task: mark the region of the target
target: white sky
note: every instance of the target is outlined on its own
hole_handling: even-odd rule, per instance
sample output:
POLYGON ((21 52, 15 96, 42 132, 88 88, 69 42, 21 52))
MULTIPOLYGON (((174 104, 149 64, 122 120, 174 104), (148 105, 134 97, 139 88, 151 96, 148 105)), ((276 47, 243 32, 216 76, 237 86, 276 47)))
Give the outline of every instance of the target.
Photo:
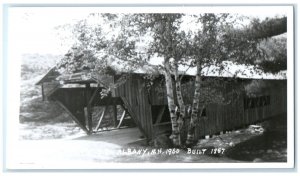
POLYGON ((56 8, 51 9, 35 8, 15 8, 10 11, 9 16, 9 26, 8 30, 9 42, 13 43, 14 50, 20 53, 42 53, 61 54, 66 52, 70 44, 69 41, 65 41, 64 45, 61 46, 62 42, 60 38, 57 34, 58 31, 54 29, 56 26, 74 22, 79 19, 84 18, 86 14, 80 13, 70 13, 64 10, 56 8))
MULTIPOLYGON (((8 12, 8 38, 9 44, 8 46, 9 50, 15 54, 32 53, 38 53, 43 54, 47 53, 56 54, 65 54, 72 44, 73 42, 69 40, 62 40, 57 34, 58 31, 53 28, 56 26, 75 22, 80 19, 84 19, 91 12, 122 12, 175 12, 198 13, 200 8, 152 8, 153 9, 145 8, 137 8, 128 10, 124 8, 95 8, 87 7, 89 8, 71 7, 11 7, 8 12)), ((262 19, 266 17, 282 16, 286 12, 278 6, 276 7, 262 7, 264 8, 256 7, 253 8, 249 7, 244 8, 238 7, 223 7, 213 8, 209 7, 201 8, 201 12, 232 12, 250 16, 258 17, 262 19)))

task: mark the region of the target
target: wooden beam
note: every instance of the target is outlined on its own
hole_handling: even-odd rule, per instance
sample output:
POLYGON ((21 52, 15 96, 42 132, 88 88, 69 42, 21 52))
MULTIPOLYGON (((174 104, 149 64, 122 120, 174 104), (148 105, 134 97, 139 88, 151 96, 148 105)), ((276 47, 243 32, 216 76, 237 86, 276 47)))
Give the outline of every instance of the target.
POLYGON ((101 123, 106 113, 107 107, 106 105, 102 113, 97 125, 95 129, 97 132, 99 130, 101 123))
POLYGON ((157 116, 155 124, 157 124, 161 122, 161 120, 166 108, 166 106, 163 106, 160 110, 158 116, 157 116))
POLYGON ((124 111, 121 118, 119 123, 117 127, 118 128, 120 128, 121 124, 125 117, 126 113, 125 109, 124 111))

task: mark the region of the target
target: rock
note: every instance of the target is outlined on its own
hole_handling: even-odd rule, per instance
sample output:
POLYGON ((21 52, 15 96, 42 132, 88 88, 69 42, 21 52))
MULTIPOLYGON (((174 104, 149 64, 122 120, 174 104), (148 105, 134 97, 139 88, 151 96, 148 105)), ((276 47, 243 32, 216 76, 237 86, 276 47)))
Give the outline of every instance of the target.
POLYGON ((260 134, 264 132, 264 128, 262 126, 258 125, 249 125, 248 129, 247 130, 248 133, 255 134, 260 134))
POLYGON ((273 152, 272 149, 268 149, 267 152, 269 154, 273 152))

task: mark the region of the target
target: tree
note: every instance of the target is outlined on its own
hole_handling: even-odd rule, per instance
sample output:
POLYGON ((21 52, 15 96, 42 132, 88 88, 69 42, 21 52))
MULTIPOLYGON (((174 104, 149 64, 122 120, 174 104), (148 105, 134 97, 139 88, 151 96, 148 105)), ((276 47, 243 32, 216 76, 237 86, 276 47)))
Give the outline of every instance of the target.
MULTIPOLYGON (((147 52, 149 56, 157 55, 163 58, 163 72, 165 79, 169 111, 170 113, 172 128, 172 133, 171 138, 175 146, 181 146, 182 142, 180 138, 180 128, 182 125, 183 119, 186 115, 186 104, 183 100, 181 88, 181 80, 179 77, 179 65, 198 67, 195 82, 195 91, 193 100, 191 117, 186 144, 190 145, 193 141, 193 137, 195 126, 199 113, 201 95, 200 97, 202 74, 201 72, 203 68, 219 64, 223 61, 225 53, 222 49, 226 46, 222 42, 222 35, 224 34, 225 26, 225 20, 228 15, 224 14, 217 15, 213 14, 206 14, 194 17, 200 22, 197 24, 202 26, 202 30, 197 31, 194 33, 188 33, 180 30, 180 25, 182 21, 183 14, 144 14, 139 16, 139 21, 137 25, 139 26, 141 30, 150 31, 153 37, 153 41, 150 45, 147 52), (173 81, 175 81, 175 88, 173 88, 173 81), (175 80, 173 80, 172 75, 174 75, 175 80), (177 99, 177 104, 175 104, 175 99, 177 99), (144 24, 140 22, 144 20, 144 24), (179 111, 178 115, 175 111, 179 111), (173 93, 175 89, 176 94, 173 93)), ((201 110, 205 109, 203 104, 201 110)))
MULTIPOLYGON (((268 61, 274 62, 278 62, 282 66, 281 69, 282 70, 286 69, 284 64, 284 60, 286 60, 286 38, 277 39, 273 37, 287 32, 287 17, 277 18, 267 18, 261 22, 259 19, 251 19, 251 23, 241 28, 234 28, 233 26, 227 29, 227 33, 224 37, 224 41, 227 45, 226 49, 228 54, 228 59, 232 60, 238 63, 253 65, 257 65, 261 68, 268 72, 271 71, 266 65, 267 63, 273 65, 275 64, 268 61)), ((273 72, 279 71, 278 66, 273 72)))
MULTIPOLYGON (((270 36, 284 31, 284 28, 279 28, 279 30, 275 30, 271 27, 273 18, 261 23, 254 20, 250 25, 244 27, 236 28, 234 21, 229 21, 229 14, 202 14, 198 15, 168 14, 94 14, 91 16, 98 16, 107 23, 94 26, 88 26, 86 22, 81 22, 80 25, 75 27, 76 34, 82 50, 92 55, 85 57, 79 57, 82 61, 83 65, 88 65, 86 61, 95 56, 104 62, 90 61, 96 65, 105 66, 110 65, 105 63, 115 61, 122 63, 130 70, 150 65, 149 60, 153 57, 163 57, 163 64, 158 66, 161 69, 165 79, 165 84, 172 127, 172 135, 169 137, 172 139, 174 146, 179 147, 184 144, 180 136, 182 123, 190 115, 190 119, 186 144, 191 145, 194 141, 194 133, 197 120, 207 104, 214 102, 226 102, 226 96, 220 94, 216 89, 222 89, 223 85, 218 82, 203 81, 203 77, 204 71, 213 66, 218 68, 218 72, 225 70, 224 61, 229 61, 254 65, 257 63, 257 58, 261 58, 265 57, 263 48, 258 47, 261 41, 270 36), (183 67, 188 68, 193 67, 197 68, 196 76, 194 82, 194 89, 193 101, 191 107, 191 114, 186 113, 189 106, 183 99, 182 94, 182 85, 181 81, 182 77, 179 67, 183 67), (196 30, 182 30, 181 26, 187 16, 197 22, 195 24, 201 27, 196 30), (217 85, 215 90, 205 88, 209 84, 217 85), (105 32, 105 25, 108 25, 109 32, 105 32), (265 26, 266 31, 260 26, 265 26)), ((282 27, 284 20, 279 20, 278 25, 282 27)), ((70 59, 66 58, 68 65, 72 65, 70 59)), ((76 53, 72 58, 77 59, 76 53)))
POLYGON ((280 37, 276 37, 265 39, 260 43, 260 48, 262 48, 266 56, 265 58, 258 61, 258 66, 266 72, 276 73, 287 69, 287 45, 286 36, 282 36, 280 37))
POLYGON ((245 31, 244 29, 244 33, 249 33, 248 36, 250 35, 251 38, 264 39, 265 39, 278 35, 282 34, 287 32, 287 17, 277 17, 273 18, 266 18, 265 20, 261 21, 258 19, 254 19, 251 21, 250 28, 247 28, 245 31))
MULTIPOLYGON (((114 82, 114 84, 110 78, 109 79, 110 75, 115 74, 119 70, 111 64, 116 60, 117 54, 113 50, 119 45, 120 45, 115 38, 115 34, 110 31, 109 27, 116 28, 118 27, 116 21, 119 17, 113 14, 94 14, 92 13, 85 19, 78 21, 74 26, 70 27, 69 25, 59 26, 58 28, 68 29, 72 32, 74 43, 70 50, 68 51, 58 64, 57 68, 61 74, 71 74, 79 72, 90 72, 93 79, 100 85, 107 89, 102 89, 101 97, 108 95, 111 90, 123 83, 127 76, 121 75, 120 79, 114 82), (98 20, 101 25, 93 23, 98 20)), ((126 50, 126 46, 122 48, 126 50)))
MULTIPOLYGON (((222 62, 227 59, 228 49, 226 49, 227 45, 224 41, 224 37, 226 37, 228 28, 232 27, 233 24, 228 24, 226 21, 229 14, 201 14, 198 18, 198 23, 202 26, 202 30, 197 31, 194 37, 191 41, 192 50, 190 56, 193 60, 197 68, 195 82, 195 88, 192 107, 191 117, 189 125, 188 130, 186 145, 191 145, 194 141, 194 136, 196 123, 198 119, 199 114, 201 114, 205 107, 208 103, 213 101, 218 102, 222 102, 224 97, 215 95, 209 96, 201 96, 202 93, 204 93, 203 85, 203 72, 202 72, 204 68, 208 68, 212 66, 222 66, 222 62)), ((224 67, 220 67, 219 71, 223 71, 224 67)))
MULTIPOLYGON (((180 118, 178 118, 176 112, 176 108, 173 85, 172 74, 173 69, 172 66, 172 58, 177 66, 178 59, 182 59, 182 53, 176 52, 177 47, 180 43, 180 40, 175 40, 180 38, 178 33, 178 27, 181 21, 182 14, 144 14, 140 16, 140 19, 144 19, 145 23, 140 23, 136 24, 143 29, 147 29, 150 31, 153 38, 153 42, 151 43, 147 52, 150 57, 156 54, 159 56, 164 58, 163 65, 163 73, 165 80, 167 94, 168 106, 170 114, 171 121, 172 127, 172 134, 170 138, 172 139, 174 146, 178 147, 181 145, 180 132, 180 124, 182 120, 182 109, 180 114, 180 118)), ((181 107, 183 107, 181 92, 180 90, 181 86, 178 80, 178 76, 176 73, 176 77, 177 81, 176 84, 177 94, 181 107)))

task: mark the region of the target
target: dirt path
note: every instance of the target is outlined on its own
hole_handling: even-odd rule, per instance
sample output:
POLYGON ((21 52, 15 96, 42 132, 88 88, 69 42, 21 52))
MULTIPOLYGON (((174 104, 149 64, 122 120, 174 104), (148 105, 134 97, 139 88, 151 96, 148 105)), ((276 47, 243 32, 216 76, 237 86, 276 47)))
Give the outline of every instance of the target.
POLYGON ((8 168, 15 169, 94 169, 104 168, 107 163, 124 163, 128 164, 132 162, 131 167, 135 167, 136 163, 211 163, 238 162, 234 160, 226 158, 213 157, 205 155, 195 155, 189 154, 185 151, 180 151, 174 154, 168 153, 164 149, 162 154, 157 153, 153 155, 151 148, 126 147, 102 141, 74 140, 24 140, 19 142, 8 150, 7 158, 10 158, 7 164, 8 168), (146 154, 133 152, 135 150, 147 150, 146 154), (131 153, 127 151, 131 149, 131 153))
POLYGON ((101 132, 88 136, 84 136, 72 138, 33 140, 19 140, 13 145, 7 148, 7 158, 9 158, 7 165, 9 168, 28 169, 51 169, 56 168, 66 169, 70 168, 75 169, 97 169, 105 167, 107 163, 131 163, 132 167, 137 163, 201 163, 239 162, 238 161, 223 157, 213 157, 202 154, 190 154, 186 151, 181 150, 175 151, 172 149, 155 149, 145 145, 145 142, 140 138, 141 134, 137 128, 129 128, 123 129, 101 132))

